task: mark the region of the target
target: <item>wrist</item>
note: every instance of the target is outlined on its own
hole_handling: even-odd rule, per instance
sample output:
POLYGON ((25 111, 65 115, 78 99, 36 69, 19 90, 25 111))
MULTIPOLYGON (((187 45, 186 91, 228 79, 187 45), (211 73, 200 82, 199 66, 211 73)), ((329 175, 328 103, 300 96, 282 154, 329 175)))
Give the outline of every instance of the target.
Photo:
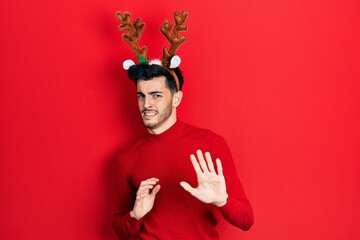
POLYGON ((222 201, 214 202, 212 203, 217 207, 222 207, 226 205, 228 199, 228 195, 226 195, 226 199, 222 201))
POLYGON ((140 220, 141 218, 142 217, 137 217, 132 210, 131 212, 130 210, 130 217, 136 219, 136 220, 140 220))

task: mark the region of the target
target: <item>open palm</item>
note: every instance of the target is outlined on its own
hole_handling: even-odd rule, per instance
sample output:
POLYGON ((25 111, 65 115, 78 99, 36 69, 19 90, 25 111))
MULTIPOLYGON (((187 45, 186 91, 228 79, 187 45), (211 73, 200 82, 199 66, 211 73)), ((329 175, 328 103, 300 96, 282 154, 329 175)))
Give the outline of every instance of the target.
POLYGON ((197 176, 198 184, 197 188, 193 188, 186 182, 181 182, 180 185, 187 191, 195 197, 201 201, 207 203, 212 203, 218 206, 225 204, 228 196, 226 190, 226 185, 221 163, 220 159, 216 159, 217 173, 215 170, 213 162, 210 153, 206 152, 205 155, 205 160, 203 154, 201 150, 196 151, 197 157, 192 154, 190 158, 197 176))

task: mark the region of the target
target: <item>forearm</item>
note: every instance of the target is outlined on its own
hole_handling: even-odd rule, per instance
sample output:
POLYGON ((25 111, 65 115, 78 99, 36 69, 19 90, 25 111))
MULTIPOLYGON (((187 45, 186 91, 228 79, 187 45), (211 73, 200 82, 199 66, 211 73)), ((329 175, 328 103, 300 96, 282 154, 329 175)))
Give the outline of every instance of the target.
POLYGON ((142 219, 138 220, 130 216, 130 212, 123 213, 119 212, 116 212, 113 217, 113 228, 115 232, 119 239, 133 239, 138 233, 140 229, 142 223, 142 219))
POLYGON ((249 230, 253 224, 254 223, 254 219, 253 212, 250 202, 245 198, 237 199, 229 196, 227 202, 224 206, 218 208, 223 216, 228 222, 237 227, 245 231, 249 230))

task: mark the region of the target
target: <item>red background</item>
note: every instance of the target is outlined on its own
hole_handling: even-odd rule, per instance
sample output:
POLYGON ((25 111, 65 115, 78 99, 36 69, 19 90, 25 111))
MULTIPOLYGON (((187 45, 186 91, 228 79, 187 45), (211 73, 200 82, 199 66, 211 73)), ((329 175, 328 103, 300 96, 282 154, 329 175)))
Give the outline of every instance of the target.
POLYGON ((144 131, 137 110, 135 89, 122 68, 123 60, 134 57, 128 45, 122 41, 114 12, 130 10, 134 17, 141 16, 148 25, 140 44, 149 46, 148 56, 161 57, 161 47, 168 45, 158 29, 164 19, 172 19, 172 11, 185 9, 189 11, 187 41, 177 52, 183 59, 182 67, 186 80, 184 88, 185 98, 179 110, 180 118, 195 125, 210 128, 224 136, 231 147, 239 174, 255 212, 255 224, 249 232, 242 232, 223 222, 219 226, 223 239, 327 240, 332 239, 356 240, 360 234, 360 59, 360 3, 354 0, 317 0, 187 1, 83 1, 12 0, 0 2, 0 79, 0 131, 0 238, 6 240, 115 239, 111 227, 111 215, 113 208, 113 161, 120 148, 144 131))

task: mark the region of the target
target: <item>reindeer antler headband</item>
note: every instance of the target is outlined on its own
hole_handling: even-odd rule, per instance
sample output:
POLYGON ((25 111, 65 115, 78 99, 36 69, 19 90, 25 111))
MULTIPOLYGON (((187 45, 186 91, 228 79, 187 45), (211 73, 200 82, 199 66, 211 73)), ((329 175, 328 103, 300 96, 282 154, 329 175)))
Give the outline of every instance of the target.
MULTIPOLYGON (((161 65, 167 69, 174 77, 176 82, 177 87, 179 90, 179 82, 177 77, 175 73, 172 69, 177 67, 181 64, 181 60, 179 56, 175 55, 176 51, 186 40, 186 36, 179 36, 179 32, 183 31, 187 31, 187 25, 184 23, 188 15, 188 14, 185 10, 180 14, 179 12, 175 12, 174 15, 175 24, 174 29, 172 23, 167 20, 165 20, 160 30, 161 32, 167 39, 171 44, 169 49, 165 47, 163 49, 163 57, 161 62, 155 60, 153 61, 149 61, 146 56, 147 50, 147 46, 139 47, 139 41, 145 28, 145 23, 142 22, 141 18, 137 18, 135 21, 131 22, 131 14, 128 12, 120 13, 122 12, 116 12, 116 16, 118 20, 122 23, 119 27, 119 30, 126 31, 122 36, 125 41, 130 45, 133 51, 137 57, 140 64, 141 63, 156 64, 161 65)), ((126 60, 123 64, 124 69, 127 70, 132 66, 136 64, 131 60, 126 60)))

